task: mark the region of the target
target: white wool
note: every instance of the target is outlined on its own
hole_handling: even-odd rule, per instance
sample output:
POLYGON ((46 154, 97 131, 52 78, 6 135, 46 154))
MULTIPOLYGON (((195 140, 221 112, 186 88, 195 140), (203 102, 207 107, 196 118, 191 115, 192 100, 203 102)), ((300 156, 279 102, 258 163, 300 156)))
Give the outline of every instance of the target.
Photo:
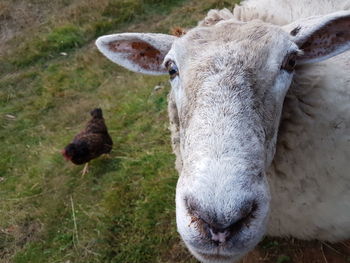
POLYGON ((210 10, 206 18, 184 36, 176 39, 164 35, 131 33, 101 37, 97 42, 99 49, 114 62, 135 71, 150 74, 164 74, 166 61, 173 61, 178 67, 178 74, 173 78, 168 107, 173 150, 176 155, 176 167, 180 174, 176 196, 176 211, 178 231, 191 252, 203 262, 231 262, 241 257, 255 246, 265 233, 274 236, 291 236, 302 239, 314 239, 334 241, 350 238, 350 52, 340 53, 350 48, 347 29, 349 12, 336 12, 350 9, 350 0, 248 0, 235 7, 231 13, 228 9, 210 10), (187 200, 197 205, 196 212, 225 226, 239 221, 245 206, 255 202, 258 208, 248 226, 242 228, 222 247, 218 247, 192 222, 196 215, 190 215, 187 200), (134 42, 146 42, 152 50, 165 57, 163 64, 159 65, 152 53, 144 57, 141 64, 136 58, 140 49, 132 47, 134 42), (327 23, 339 17, 345 18, 339 36, 333 31, 322 31, 327 23), (298 54, 299 63, 293 72, 284 68, 284 58, 289 58, 291 54, 298 54), (120 41, 127 47, 128 55, 110 48, 110 41, 120 41), (313 45, 310 50, 303 40, 318 43, 330 43, 330 47, 313 45), (155 67, 150 71, 144 62, 149 58, 155 67), (290 33, 300 25, 301 29, 295 34, 290 33), (321 28, 321 35, 313 34, 321 28))
MULTIPOLYGON (((333 241, 350 238, 350 98, 350 51, 320 63, 302 67, 297 70, 295 79, 285 101, 277 144, 277 148, 273 163, 268 172, 268 177, 272 199, 268 234, 275 236, 291 236, 303 239, 317 239, 333 241)), ((309 1, 297 0, 292 1, 284 0, 249 0, 236 7, 233 12, 236 19, 246 21, 250 18, 257 18, 261 13, 265 21, 283 25, 294 21, 300 18, 331 13, 338 10, 348 10, 350 6, 350 1, 338 0, 309 1)))

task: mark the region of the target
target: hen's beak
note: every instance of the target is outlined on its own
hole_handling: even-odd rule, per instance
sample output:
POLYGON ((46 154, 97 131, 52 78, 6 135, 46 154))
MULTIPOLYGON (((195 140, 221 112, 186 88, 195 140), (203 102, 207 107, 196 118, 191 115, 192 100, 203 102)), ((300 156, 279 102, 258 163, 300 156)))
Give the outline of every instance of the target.
POLYGON ((61 152, 62 156, 64 157, 66 161, 69 161, 70 159, 69 155, 68 157, 64 148, 61 152))

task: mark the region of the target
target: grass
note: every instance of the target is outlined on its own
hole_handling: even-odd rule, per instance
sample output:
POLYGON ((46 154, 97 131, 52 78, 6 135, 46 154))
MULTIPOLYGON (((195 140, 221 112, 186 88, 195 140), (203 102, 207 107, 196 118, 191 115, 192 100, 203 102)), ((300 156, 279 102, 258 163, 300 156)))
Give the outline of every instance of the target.
MULTIPOLYGON (((144 263, 155 262, 196 262, 182 244, 176 231, 174 198, 177 174, 174 168, 174 157, 171 151, 166 108, 169 88, 167 77, 150 77, 129 72, 111 63, 98 52, 93 43, 98 36, 113 32, 160 32, 167 33, 175 26, 192 27, 212 8, 232 7, 235 1, 221 0, 65 0, 3 0, 0 4, 0 30, 6 24, 8 32, 14 32, 14 36, 0 43, 0 128, 0 261, 6 263, 103 262, 144 263), (87 175, 81 176, 82 167, 65 162, 59 152, 83 127, 89 117, 89 111, 96 107, 102 107, 115 146, 110 155, 92 161, 87 175), (163 86, 160 90, 155 91, 154 86, 163 86)), ((293 240, 266 238, 258 248, 261 253, 249 262, 301 262, 300 249, 307 248, 311 255, 319 255, 319 243, 298 242, 293 240)), ((324 246, 326 254, 331 250, 324 246)), ((309 260, 304 262, 322 262, 309 260)))
MULTIPOLYGON (((172 26, 191 26, 212 7, 233 4, 227 1, 142 0, 108 0, 98 1, 86 0, 62 1, 29 0, 32 5, 48 9, 41 24, 34 24, 33 28, 24 27, 20 33, 6 42, 7 50, 1 50, 0 65, 0 137, 2 144, 0 148, 0 210, 0 262, 155 262, 195 262, 182 245, 176 232, 174 198, 177 175, 174 169, 174 157, 171 151, 166 108, 169 85, 166 77, 151 77, 134 74, 114 65, 99 54, 93 44, 95 38, 108 32, 136 31, 169 32, 172 26), (79 174, 83 168, 65 162, 59 152, 84 125, 89 116, 88 112, 95 107, 102 107, 115 146, 111 154, 91 162, 89 173, 83 177, 79 174), (61 8, 57 10, 49 9, 50 3, 61 8), (164 87, 156 91, 152 90, 157 85, 164 87)), ((12 2, 4 0, 8 11, 3 17, 11 25, 14 14, 11 8, 12 2)))
POLYGON ((38 61, 43 60, 47 60, 53 57, 61 52, 66 52, 72 50, 72 49, 81 47, 86 41, 84 36, 84 32, 78 27, 72 24, 68 24, 54 28, 49 34, 40 37, 29 42, 21 48, 20 52, 23 56, 16 56, 14 59, 10 60, 13 64, 19 67, 27 66, 33 64, 38 61))

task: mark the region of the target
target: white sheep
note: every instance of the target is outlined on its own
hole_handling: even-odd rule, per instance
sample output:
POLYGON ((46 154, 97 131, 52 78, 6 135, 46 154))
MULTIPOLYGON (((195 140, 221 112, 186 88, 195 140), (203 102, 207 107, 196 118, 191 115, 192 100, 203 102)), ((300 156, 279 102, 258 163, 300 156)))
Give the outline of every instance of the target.
POLYGON ((264 234, 275 236, 291 236, 301 239, 314 239, 334 241, 350 238, 350 54, 344 52, 350 48, 350 10, 350 0, 250 0, 234 8, 232 13, 226 9, 209 11, 207 16, 199 25, 180 37, 158 34, 126 33, 100 37, 96 42, 98 49, 112 61, 133 71, 148 74, 169 74, 172 88, 169 97, 169 113, 173 147, 177 157, 176 166, 180 175, 176 191, 176 213, 178 230, 183 240, 193 255, 203 262, 234 262, 256 246, 264 234))

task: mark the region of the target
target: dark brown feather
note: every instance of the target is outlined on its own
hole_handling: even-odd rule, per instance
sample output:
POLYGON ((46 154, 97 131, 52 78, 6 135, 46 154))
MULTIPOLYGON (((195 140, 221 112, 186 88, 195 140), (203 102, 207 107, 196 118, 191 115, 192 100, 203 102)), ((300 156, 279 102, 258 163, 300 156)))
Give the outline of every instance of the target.
POLYGON ((97 108, 90 112, 92 117, 88 122, 84 130, 83 130, 73 138, 73 142, 66 146, 63 152, 64 156, 75 164, 83 164, 89 161, 98 157, 102 154, 110 152, 113 146, 113 142, 108 132, 104 119, 102 115, 102 110, 97 108))

